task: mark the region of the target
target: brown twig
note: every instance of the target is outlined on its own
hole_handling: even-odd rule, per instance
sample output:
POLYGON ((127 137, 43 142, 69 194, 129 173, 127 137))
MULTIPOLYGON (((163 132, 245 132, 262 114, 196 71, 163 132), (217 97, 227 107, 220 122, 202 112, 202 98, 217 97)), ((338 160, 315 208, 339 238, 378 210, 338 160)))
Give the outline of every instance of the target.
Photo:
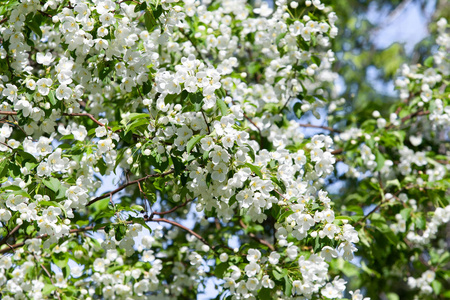
POLYGON ((330 153, 334 155, 335 155, 343 153, 344 150, 341 148, 339 149, 334 150, 330 153))
POLYGON ((205 62, 211 64, 211 62, 205 57, 204 57, 203 53, 199 50, 196 44, 197 43, 194 43, 192 39, 189 35, 190 34, 186 34, 183 28, 179 28, 179 32, 188 40, 189 40, 195 49, 201 59, 205 62))
MULTIPOLYGON (((104 127, 105 125, 96 119, 92 114, 86 113, 63 113, 63 115, 68 116, 85 116, 89 118, 98 125, 104 127)), ((110 130, 112 129, 108 126, 107 128, 110 130)))
POLYGON ((203 116, 205 122, 207 126, 208 131, 209 135, 211 132, 209 124, 207 121, 206 116, 202 108, 201 112, 203 116))
POLYGON ((303 124, 299 123, 300 128, 301 127, 305 127, 321 129, 327 130, 331 132, 341 133, 341 131, 333 128, 332 127, 324 126, 309 124, 303 124))
MULTIPOLYGON (((403 124, 404 123, 408 120, 412 119, 416 117, 430 114, 430 111, 425 111, 419 110, 415 112, 402 118, 401 118, 400 122, 403 124)), ((387 129, 391 129, 395 127, 395 125, 394 124, 390 124, 385 127, 387 129)))
POLYGON ((275 192, 281 197, 286 200, 288 200, 283 194, 276 189, 274 189, 274 193, 275 192))
POLYGON ((162 222, 170 224, 180 228, 188 232, 192 235, 194 236, 206 245, 210 247, 213 251, 215 247, 210 245, 204 238, 197 233, 190 229, 174 221, 162 218, 155 219, 151 219, 149 218, 144 220, 147 222, 162 222))
POLYGON ((0 144, 1 144, 7 147, 11 150, 14 151, 14 149, 10 146, 7 144, 3 142, 0 142, 0 144))
MULTIPOLYGON (((33 255, 35 259, 37 264, 39 264, 44 271, 46 273, 50 280, 53 286, 55 285, 53 278, 51 274, 45 266, 41 263, 39 261, 36 255, 33 252, 33 255)), ((55 291, 55 293, 58 299, 61 300, 60 296, 58 291, 55 291)))
POLYGON ((161 212, 152 212, 149 218, 150 220, 154 218, 152 217, 155 215, 165 215, 173 212, 180 208, 185 206, 190 202, 194 200, 195 199, 188 199, 190 200, 185 200, 187 201, 181 204, 176 206, 169 210, 161 212))
POLYGON ((20 224, 18 225, 9 232, 8 233, 0 242, 0 246, 1 246, 7 243, 7 240, 18 230, 19 230, 22 224, 20 224))
POLYGON ((5 111, 0 111, 0 114, 3 115, 17 115, 17 112, 5 111))
MULTIPOLYGON (((248 120, 258 131, 260 136, 260 143, 259 143, 261 148, 264 148, 262 147, 263 145, 263 138, 261 129, 254 123, 250 117, 248 117, 244 112, 243 114, 244 118, 248 120)), ((233 104, 236 104, 235 101, 232 101, 233 104)))
MULTIPOLYGON (((272 251, 276 250, 275 249, 273 245, 267 241, 263 239, 258 237, 253 233, 250 233, 247 235, 259 243, 266 246, 272 251)), ((248 228, 247 227, 242 220, 241 218, 239 221, 240 226, 244 229, 248 228)))
POLYGON ((88 202, 86 206, 89 206, 96 202, 119 192, 129 186, 134 184, 145 180, 149 178, 163 177, 171 174, 174 173, 174 169, 160 174, 151 174, 141 178, 128 182, 125 184, 110 192, 104 194, 95 198, 88 202))

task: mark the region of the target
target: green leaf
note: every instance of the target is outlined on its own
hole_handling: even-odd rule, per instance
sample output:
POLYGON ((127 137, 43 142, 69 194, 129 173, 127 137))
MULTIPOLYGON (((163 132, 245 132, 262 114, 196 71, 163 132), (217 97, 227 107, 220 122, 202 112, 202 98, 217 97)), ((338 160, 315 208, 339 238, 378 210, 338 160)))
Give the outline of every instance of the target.
POLYGON ((158 5, 154 10, 153 8, 153 14, 156 20, 157 19, 161 16, 161 15, 163 11, 162 5, 158 5))
POLYGON ((211 151, 205 151, 203 154, 203 160, 207 160, 209 157, 209 152, 211 151))
POLYGON ((388 300, 400 300, 400 297, 395 293, 389 293, 386 295, 388 300))
POLYGON ((284 289, 285 295, 289 297, 291 295, 292 289, 292 283, 288 276, 286 275, 284 276, 285 284, 285 291, 284 289))
POLYGON ((94 222, 96 222, 104 218, 110 219, 113 215, 114 217, 115 212, 111 210, 107 211, 102 211, 95 217, 94 222))
POLYGON ((258 299, 265 300, 271 300, 275 298, 272 296, 271 289, 266 288, 263 288, 259 291, 258 295, 258 299))
POLYGON ((118 241, 122 240, 125 235, 126 235, 127 227, 125 224, 116 224, 114 225, 115 233, 115 237, 116 241, 118 241))
POLYGON ((377 166, 375 170, 376 171, 380 171, 383 167, 386 159, 385 158, 377 148, 375 151, 377 166))
POLYGON ((408 220, 411 216, 411 213, 412 209, 410 208, 405 208, 400 211, 400 214, 404 220, 408 220))
POLYGON ((229 263, 225 262, 217 265, 214 271, 215 276, 218 278, 224 279, 223 278, 225 273, 229 266, 229 263))
POLYGON ((52 262, 58 266, 58 267, 62 268, 66 266, 68 262, 69 258, 69 253, 67 252, 61 252, 57 253, 53 253, 52 256, 52 262))
POLYGON ((437 280, 434 280, 431 284, 432 288, 436 295, 439 295, 441 291, 442 287, 442 283, 437 280))
POLYGON ((198 135, 191 137, 191 138, 188 142, 186 146, 186 149, 187 153, 190 153, 193 148, 205 135, 198 135))
POLYGON ((61 136, 63 137, 59 138, 60 141, 65 140, 73 140, 74 138, 73 134, 68 134, 70 135, 61 136))
POLYGON ((27 235, 31 235, 35 230, 35 227, 33 225, 29 225, 28 227, 27 225, 26 231, 27 235))
POLYGON ((127 125, 126 133, 131 132, 134 128, 145 125, 146 126, 151 122, 146 118, 141 118, 134 120, 134 121, 127 125))
POLYGON ((52 293, 52 292, 57 289, 56 288, 53 284, 45 284, 42 290, 42 294, 44 295, 48 295, 52 293))
POLYGON ((134 223, 136 223, 141 225, 148 230, 149 230, 150 234, 152 231, 152 229, 148 226, 144 220, 145 219, 140 218, 130 217, 126 220, 131 221, 134 223))
POLYGON ((132 204, 131 209, 139 212, 145 209, 140 205, 133 205, 132 204))
POLYGON ((49 100, 52 105, 56 105, 57 101, 56 97, 55 99, 54 91, 50 91, 48 95, 49 100))
POLYGON ((414 222, 418 229, 423 230, 425 229, 426 225, 426 218, 424 216, 420 216, 414 219, 415 222, 414 222))
POLYGON ((99 77, 101 80, 105 79, 108 74, 113 70, 113 67, 108 64, 107 65, 103 64, 101 66, 100 64, 98 71, 99 77))
POLYGON ((433 67, 434 59, 434 57, 433 56, 429 56, 424 62, 424 66, 431 68, 433 67))
POLYGON ((9 163, 9 162, 8 158, 6 158, 1 161, 0 162, 0 181, 2 177, 6 175, 9 168, 8 169, 9 163))
POLYGON ((147 113, 131 113, 127 116, 127 120, 132 121, 137 119, 146 118, 150 118, 150 115, 147 113))
POLYGON ((316 252, 320 249, 322 248, 322 243, 320 243, 320 238, 318 235, 315 239, 314 247, 313 248, 314 252, 316 252))
POLYGON ((153 12, 151 12, 147 10, 144 15, 144 20, 146 29, 150 32, 151 32, 156 25, 157 25, 156 20, 152 13, 153 12))
POLYGON ((350 205, 346 207, 347 212, 348 211, 355 212, 356 216, 357 215, 363 216, 364 214, 363 210, 360 206, 354 205, 350 205))
POLYGON ((27 26, 35 33, 39 36, 39 39, 43 38, 42 37, 42 31, 38 22, 35 21, 37 20, 32 20, 32 21, 27 23, 27 26))
POLYGON ((91 222, 88 220, 78 220, 76 223, 76 225, 80 226, 81 227, 86 226, 91 222))
POLYGON ((147 4, 144 0, 141 4, 135 6, 134 12, 138 12, 143 11, 147 8, 147 4))
POLYGON ((316 56, 311 56, 311 59, 313 62, 314 63, 318 66, 320 66, 321 62, 320 58, 316 56))
POLYGON ((394 179, 392 180, 388 180, 386 183, 386 188, 390 187, 391 186, 395 188, 397 189, 395 190, 399 190, 401 189, 401 185, 398 179, 394 179))
POLYGON ((228 109, 228 107, 222 99, 217 98, 216 101, 217 106, 221 112, 221 113, 223 116, 227 115, 228 109))
POLYGON ((286 218, 294 213, 290 208, 289 210, 285 211, 279 216, 278 221, 279 222, 283 222, 286 218))
POLYGON ((172 156, 172 160, 174 168, 174 172, 175 176, 176 176, 183 172, 185 168, 185 166, 181 159, 175 156, 172 156))
POLYGON ((151 81, 151 80, 148 81, 143 83, 143 93, 145 94, 149 94, 147 93, 151 92, 153 85, 151 81))
POLYGON ((288 32, 285 32, 280 34, 276 37, 275 41, 275 45, 278 47, 279 44, 281 39, 285 37, 287 33, 288 32))
POLYGON ((299 118, 302 116, 303 112, 301 108, 301 106, 302 106, 300 102, 296 102, 293 107, 293 111, 298 119, 299 118))
POLYGON ((26 191, 22 190, 16 190, 12 192, 13 194, 23 196, 23 197, 32 199, 32 198, 26 191))
POLYGON ((201 102, 203 98, 203 96, 201 92, 198 92, 194 94, 189 94, 189 98, 190 100, 193 104, 197 103, 201 103, 201 102))
POLYGON ((280 180, 279 180, 274 176, 271 177, 272 182, 276 183, 283 193, 286 193, 286 187, 284 183, 280 180))
POLYGON ((250 168, 258 177, 263 178, 263 176, 261 172, 260 167, 258 167, 249 163, 245 163, 244 166, 246 166, 250 168))
POLYGON ((55 207, 59 207, 65 216, 66 216, 66 212, 64 207, 59 203, 54 201, 39 201, 38 205, 39 204, 41 206, 45 206, 49 207, 50 206, 55 207))
POLYGON ((61 185, 61 181, 56 178, 52 177, 48 179, 45 179, 42 181, 44 185, 54 192, 57 193, 61 185))
POLYGON ((274 269, 272 273, 275 279, 277 280, 281 280, 286 274, 278 267, 275 268, 277 269, 274 269))
POLYGON ((218 89, 215 92, 215 94, 219 97, 217 98, 221 99, 225 97, 226 97, 227 94, 224 88, 222 87, 218 89))

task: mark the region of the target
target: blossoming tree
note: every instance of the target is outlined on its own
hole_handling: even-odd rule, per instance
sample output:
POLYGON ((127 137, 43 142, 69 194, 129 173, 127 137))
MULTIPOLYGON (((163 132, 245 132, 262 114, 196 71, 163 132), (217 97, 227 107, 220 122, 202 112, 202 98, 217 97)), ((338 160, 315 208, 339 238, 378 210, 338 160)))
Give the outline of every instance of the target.
POLYGON ((0 11, 0 120, 0 295, 4 299, 195 299, 209 281, 215 282, 219 299, 322 299, 378 297, 417 297, 432 299, 450 297, 448 235, 444 230, 450 220, 447 133, 450 126, 449 63, 450 42, 445 18, 438 21, 438 50, 422 66, 402 67, 395 82, 400 94, 388 118, 373 110, 373 119, 353 124, 342 111, 345 100, 337 99, 334 85, 337 75, 332 68, 335 57, 330 45, 338 33, 336 12, 319 0, 249 4, 242 0, 168 1, 21 1, 1 2, 0 11), (300 123, 296 119, 310 113, 318 118, 320 109, 328 111, 329 127, 300 123), (352 194, 335 194, 328 188, 330 178, 345 180, 354 187, 352 194), (321 128, 322 134, 304 136, 301 127, 321 128), (349 167, 343 175, 336 168, 337 161, 349 167))

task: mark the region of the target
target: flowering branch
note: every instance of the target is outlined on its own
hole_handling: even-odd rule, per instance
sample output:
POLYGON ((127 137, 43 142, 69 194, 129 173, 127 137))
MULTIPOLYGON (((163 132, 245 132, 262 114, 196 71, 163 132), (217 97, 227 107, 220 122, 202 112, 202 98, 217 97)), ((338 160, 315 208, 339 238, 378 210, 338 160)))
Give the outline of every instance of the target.
MULTIPOLYGON (((39 236, 26 238, 24 242, 17 243, 12 245, 7 245, 9 246, 2 249, 0 249, 0 253, 10 252, 9 251, 9 250, 13 250, 17 248, 19 248, 25 245, 25 241, 32 238, 35 239, 43 239, 48 237, 50 235, 44 234, 39 236)), ((74 229, 69 230, 69 233, 78 233, 93 230, 94 228, 94 226, 88 226, 86 227, 74 229)), ((102 227, 98 229, 102 229, 105 227, 102 227)), ((0 243, 0 245, 2 244, 6 244, 4 243, 0 243)), ((4 241, 3 239, 2 242, 4 241)))
MULTIPOLYGON (((96 123, 98 125, 102 127, 106 125, 102 123, 95 118, 92 114, 86 113, 63 113, 63 115, 68 116, 86 116, 96 123)), ((15 115, 19 114, 17 112, 7 111, 0 111, 0 115, 15 115)), ((106 127, 110 130, 112 129, 110 127, 106 127)))

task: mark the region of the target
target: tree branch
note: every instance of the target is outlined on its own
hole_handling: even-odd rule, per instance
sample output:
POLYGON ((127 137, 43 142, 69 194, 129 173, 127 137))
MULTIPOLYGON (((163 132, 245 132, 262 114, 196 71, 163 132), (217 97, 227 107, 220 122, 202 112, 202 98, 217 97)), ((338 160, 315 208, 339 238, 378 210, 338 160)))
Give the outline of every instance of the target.
MULTIPOLYGON (((275 251, 275 249, 273 245, 267 241, 263 239, 258 237, 253 233, 250 233, 247 235, 259 243, 268 247, 271 251, 275 251)), ((247 227, 242 220, 241 218, 239 221, 240 226, 244 229, 248 228, 247 227)))
POLYGON ((8 233, 0 242, 0 247, 5 244, 6 244, 8 239, 18 230, 19 230, 22 224, 20 224, 18 225, 9 232, 8 233))
MULTIPOLYGON (((430 114, 430 111, 425 111, 419 110, 415 112, 400 119, 401 124, 405 123, 408 120, 412 119, 416 117, 430 114)), ((394 128, 396 126, 393 124, 389 124, 391 125, 387 125, 385 128, 389 130, 390 129, 394 128)))
MULTIPOLYGON (((190 233, 215 252, 217 252, 217 246, 212 246, 201 236, 197 233, 190 229, 174 221, 162 218, 152 219, 154 218, 144 218, 144 222, 161 222, 170 224, 180 228, 190 233)), ((28 238, 23 242, 11 245, 2 249, 0 249, 0 253, 6 253, 17 248, 21 247, 25 245, 25 241, 32 238, 28 238)), ((75 234, 93 230, 96 226, 85 226, 87 227, 78 228, 69 230, 69 233, 75 233, 75 234)), ((43 239, 49 237, 49 235, 46 234, 34 237, 32 239, 43 239)), ((225 248, 233 252, 233 249, 225 245, 219 245, 220 247, 225 248)), ((127 221, 126 224, 133 224, 133 221, 127 221)), ((162 214, 166 214, 170 212, 168 211, 166 212, 162 212, 162 214)), ((99 227, 98 230, 106 228, 104 227, 99 227)), ((186 205, 191 199, 183 204, 186 205)), ((180 205, 176 208, 182 207, 184 205, 180 205)), ((3 245, 5 240, 6 239, 2 239, 3 245)), ((170 210, 174 212, 174 209, 170 210)), ((10 232, 12 234, 14 230, 10 232)), ((269 244, 267 245, 273 246, 269 244)))
POLYGON ((144 181, 149 178, 162 177, 166 176, 170 174, 174 173, 174 169, 160 174, 151 174, 146 176, 127 183, 110 192, 104 194, 93 199, 86 204, 86 206, 89 206, 96 202, 119 192, 129 186, 139 182, 144 181))
POLYGON ((149 219, 153 219, 153 216, 156 215, 165 215, 173 212, 180 208, 185 206, 190 202, 194 200, 195 199, 188 199, 190 200, 185 200, 187 201, 183 203, 177 206, 176 206, 169 210, 161 212, 152 212, 149 218, 149 219))
MULTIPOLYGON (((11 245, 7 245, 9 246, 2 249, 0 249, 0 253, 4 253, 10 251, 8 250, 13 250, 17 248, 21 247, 25 245, 25 241, 29 239, 43 239, 48 237, 50 235, 45 234, 39 236, 27 238, 24 242, 18 243, 11 245)), ((69 233, 78 233, 92 230, 93 228, 94 230, 94 226, 88 226, 86 227, 74 229, 69 230, 69 233)), ((98 229, 101 229, 105 227, 102 227, 98 229)), ((2 242, 4 241, 3 239, 2 242)), ((2 244, 1 242, 0 245, 2 244)))
POLYGON ((17 112, 5 111, 0 111, 0 114, 3 115, 17 115, 17 112))
POLYGON ((332 127, 324 126, 309 124, 303 124, 299 123, 299 126, 302 127, 316 128, 321 129, 327 130, 331 132, 341 133, 341 131, 333 128, 332 127))
POLYGON ((189 40, 197 52, 200 58, 206 63, 212 64, 211 63, 207 58, 203 56, 203 53, 199 50, 197 46, 193 41, 189 35, 190 34, 186 34, 183 28, 179 28, 179 32, 188 40, 189 40))
POLYGON ((10 146, 7 144, 3 142, 0 142, 0 144, 1 144, 7 147, 11 150, 14 151, 14 149, 10 146))
MULTIPOLYGON (((100 126, 103 127, 106 125, 102 123, 95 118, 92 114, 86 113, 63 113, 63 115, 68 116, 85 116, 89 118, 95 123, 100 126)), ((107 128, 110 130, 112 129, 108 126, 107 128)))
MULTIPOLYGON (((260 136, 260 141, 259 143, 261 148, 263 148, 263 138, 261 129, 254 123, 250 117, 248 117, 244 112, 243 114, 244 118, 248 120, 258 131, 260 136)), ((231 102, 234 104, 236 104, 234 100, 231 102)))
MULTIPOLYGON (((64 113, 61 115, 68 116, 85 116, 89 118, 93 121, 98 125, 102 127, 106 125, 102 123, 95 118, 92 114, 86 113, 64 113)), ((15 115, 19 114, 17 112, 5 111, 0 111, 0 115, 15 115)), ((106 127, 110 130, 112 129, 110 127, 106 127)))
MULTIPOLYGON (((47 269, 43 264, 39 262, 37 257, 33 252, 33 255, 36 261, 36 263, 38 263, 45 272, 49 278, 53 286, 54 285, 55 285, 54 281, 50 273, 47 269)), ((59 292, 55 290, 55 293, 58 299, 61 300, 59 293, 59 292)))
POLYGON ((190 229, 174 221, 162 218, 155 219, 151 219, 149 218, 144 220, 147 222, 162 222, 170 224, 180 228, 188 232, 192 235, 193 235, 202 242, 206 245, 210 247, 211 249, 215 251, 214 249, 215 247, 210 245, 206 240, 197 233, 190 229))

